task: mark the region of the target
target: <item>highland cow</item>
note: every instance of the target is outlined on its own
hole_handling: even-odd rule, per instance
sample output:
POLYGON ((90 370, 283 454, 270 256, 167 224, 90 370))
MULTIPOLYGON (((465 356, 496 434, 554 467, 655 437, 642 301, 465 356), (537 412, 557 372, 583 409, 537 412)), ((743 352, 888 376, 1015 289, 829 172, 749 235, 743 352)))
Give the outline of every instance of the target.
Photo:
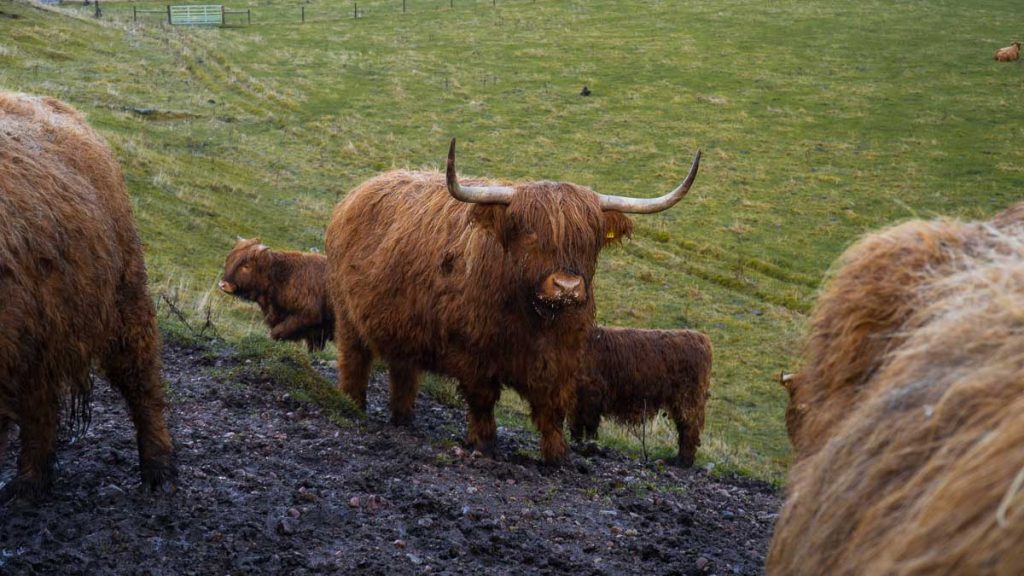
POLYGON ((4 444, 12 423, 21 431, 17 475, 4 487, 2 500, 40 494, 53 482, 60 404, 69 409, 64 421, 87 418, 91 382, 90 369, 94 361, 124 398, 136 430, 143 482, 152 489, 173 490, 174 470, 171 440, 163 417, 165 403, 159 369, 159 339, 141 249, 120 167, 108 147, 75 109, 55 99, 0 92, 0 295, 0 444, 4 444))
POLYGON ((1001 48, 995 51, 993 55, 994 60, 1007 62, 1019 60, 1020 56, 1021 41, 1015 41, 1010 46, 1001 48))
POLYGON ((846 252, 814 311, 806 368, 786 383, 791 395, 787 424, 797 452, 789 477, 787 500, 777 523, 766 569, 773 574, 1021 574, 1024 570, 1024 362, 1024 224, 1020 204, 989 222, 915 221, 867 237, 846 252))
POLYGON ((920 285, 930 279, 951 273, 963 254, 973 256, 987 251, 989 230, 1014 228, 1024 222, 1024 204, 1019 204, 996 216, 992 221, 966 224, 942 219, 930 221, 912 221, 866 237, 851 247, 839 258, 812 315, 806 347, 804 368, 783 383, 791 395, 786 417, 791 440, 798 459, 816 451, 830 435, 832 428, 857 401, 860 391, 877 371, 888 354, 901 344, 907 333, 900 328, 920 305, 920 285))
POLYGON ((226 258, 223 277, 219 284, 220 289, 226 293, 258 304, 271 333, 271 338, 278 340, 304 341, 309 351, 322 350, 327 341, 333 339, 334 315, 326 294, 327 272, 327 258, 321 254, 272 250, 255 239, 239 239, 226 258))
POLYGON ((625 424, 636 425, 651 419, 663 408, 675 424, 678 436, 678 451, 676 462, 685 468, 693 465, 704 423, 705 406, 709 391, 712 356, 711 342, 704 333, 688 330, 647 330, 597 327, 593 330, 589 338, 582 372, 578 382, 575 407, 570 418, 570 429, 575 440, 596 438, 601 417, 605 415, 625 424))
POLYGON ((541 452, 546 462, 559 462, 567 455, 562 429, 567 410, 572 406, 583 349, 594 320, 593 279, 601 247, 631 234, 632 222, 624 213, 649 213, 667 209, 683 197, 694 181, 699 163, 699 152, 684 183, 668 194, 652 200, 605 196, 571 183, 538 182, 506 185, 480 180, 460 184, 454 169, 455 140, 451 141, 446 174, 400 171, 385 173, 355 188, 336 208, 326 234, 331 296, 335 309, 340 387, 360 405, 365 406, 370 364, 375 354, 389 362, 391 421, 402 424, 411 423, 420 370, 428 370, 455 377, 468 406, 468 444, 485 453, 493 452, 496 429, 493 409, 505 384, 526 398, 541 436, 541 452))

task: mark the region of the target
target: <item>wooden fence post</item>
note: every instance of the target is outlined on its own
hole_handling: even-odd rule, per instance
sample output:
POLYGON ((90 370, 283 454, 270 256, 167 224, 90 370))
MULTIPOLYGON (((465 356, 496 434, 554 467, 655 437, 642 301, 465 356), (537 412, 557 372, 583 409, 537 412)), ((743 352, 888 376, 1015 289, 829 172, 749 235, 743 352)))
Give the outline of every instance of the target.
POLYGON ((354 9, 353 13, 354 15, 354 19, 357 19, 358 17, 358 6, 356 2, 354 2, 354 9))
POLYGON ((172 24, 171 13, 171 6, 167 4, 167 15, 168 25, 172 24))
POLYGON ((301 20, 303 24, 305 21, 305 8, 303 5, 301 8, 301 20))

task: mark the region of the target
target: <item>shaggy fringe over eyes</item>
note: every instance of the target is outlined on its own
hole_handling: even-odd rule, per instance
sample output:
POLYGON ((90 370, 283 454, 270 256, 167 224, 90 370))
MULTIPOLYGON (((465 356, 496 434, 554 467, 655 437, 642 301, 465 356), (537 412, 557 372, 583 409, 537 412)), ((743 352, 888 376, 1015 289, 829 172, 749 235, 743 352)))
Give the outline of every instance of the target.
MULTIPOLYGON (((907 273, 912 280, 898 306, 900 321, 877 325, 871 337, 888 340, 888 347, 871 371, 859 379, 853 402, 830 404, 827 396, 808 409, 838 413, 817 451, 803 454, 791 470, 787 500, 778 521, 767 564, 770 574, 981 574, 1012 575, 1024 573, 1024 406, 1024 236, 1019 219, 998 217, 990 223, 913 222, 867 238, 850 252, 864 257, 863 247, 897 231, 939 232, 948 242, 903 245, 907 250, 935 248, 927 257, 902 258, 920 265, 907 273)), ((874 292, 869 284, 851 298, 869 299, 874 292)), ((800 382, 800 388, 820 385, 814 378, 800 382)), ((846 259, 847 267, 859 265, 857 260, 846 259)), ((886 269, 891 263, 879 263, 877 269, 886 269)), ((835 277, 846 277, 844 268, 835 277)))

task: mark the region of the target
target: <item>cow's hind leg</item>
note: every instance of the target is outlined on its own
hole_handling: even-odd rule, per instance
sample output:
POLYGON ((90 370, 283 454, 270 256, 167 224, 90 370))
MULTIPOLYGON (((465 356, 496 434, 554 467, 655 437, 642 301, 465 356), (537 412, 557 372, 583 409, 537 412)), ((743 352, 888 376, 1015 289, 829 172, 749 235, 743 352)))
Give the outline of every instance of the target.
POLYGON ((342 322, 340 314, 336 326, 336 342, 338 354, 338 387, 355 402, 360 409, 365 411, 367 402, 367 392, 373 356, 371 350, 342 322))
POLYGON ((10 431, 13 426, 9 418, 7 418, 0 416, 0 466, 2 466, 6 458, 6 454, 9 442, 10 431))
POLYGON ((700 436, 703 425, 703 419, 701 415, 689 413, 683 410, 672 410, 670 416, 675 421, 678 437, 678 454, 673 463, 684 468, 692 467, 695 461, 695 454, 701 443, 700 436))
POLYGON ((500 397, 501 390, 500 384, 481 382, 468 385, 461 383, 462 393, 468 404, 467 445, 472 448, 488 456, 493 456, 495 449, 497 428, 494 413, 494 407, 500 397))
POLYGON ((121 324, 117 339, 110 346, 101 359, 101 367, 112 385, 124 398, 136 430, 141 472, 144 485, 152 490, 170 493, 175 491, 176 472, 171 439, 164 416, 166 405, 160 374, 160 346, 152 304, 144 287, 131 284, 121 288, 118 302, 121 315, 121 324))
POLYGON ((419 380, 418 371, 414 365, 398 361, 390 361, 390 399, 391 421, 393 425, 408 426, 412 424, 414 417, 415 400, 418 392, 419 380))
MULTIPOLYGON (((47 491, 55 478, 56 464, 56 446, 58 422, 58 400, 53 389, 48 386, 41 384, 19 398, 19 421, 21 449, 17 466, 17 475, 0 490, 0 504, 18 498, 35 499, 47 491)), ((10 426, 10 422, 5 420, 3 434, 5 438, 10 426)))

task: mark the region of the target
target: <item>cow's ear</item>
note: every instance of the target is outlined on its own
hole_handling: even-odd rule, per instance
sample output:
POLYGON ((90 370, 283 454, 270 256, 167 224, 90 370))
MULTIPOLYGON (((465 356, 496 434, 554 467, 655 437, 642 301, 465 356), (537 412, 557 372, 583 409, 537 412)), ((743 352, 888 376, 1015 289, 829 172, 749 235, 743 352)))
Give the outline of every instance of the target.
POLYGON ((620 242, 623 237, 631 237, 633 232, 633 222, 629 217, 618 211, 603 211, 604 221, 604 246, 620 242))
POLYGON ((477 225, 491 233, 503 246, 507 248, 513 235, 511 221, 507 215, 508 206, 501 204, 474 204, 470 213, 471 220, 477 225))

